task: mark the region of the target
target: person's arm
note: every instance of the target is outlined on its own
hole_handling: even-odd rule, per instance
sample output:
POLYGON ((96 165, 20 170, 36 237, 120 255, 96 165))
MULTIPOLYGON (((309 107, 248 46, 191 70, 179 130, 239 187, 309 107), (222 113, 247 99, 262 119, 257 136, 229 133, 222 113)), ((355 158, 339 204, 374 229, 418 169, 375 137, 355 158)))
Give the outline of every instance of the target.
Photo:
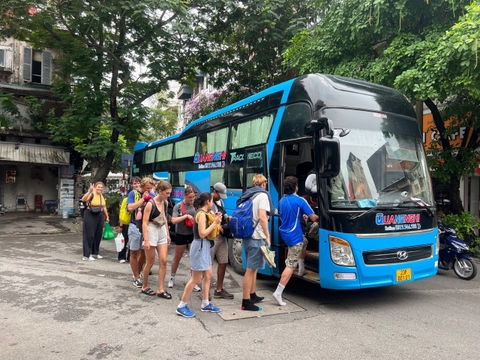
POLYGON ((265 241, 268 246, 270 246, 270 238, 268 226, 268 220, 267 211, 264 209, 259 209, 259 222, 262 228, 265 235, 265 241))
POLYGON ((193 218, 192 216, 187 214, 188 213, 183 214, 183 210, 181 210, 181 204, 177 204, 174 208, 171 221, 174 225, 186 220, 188 218, 193 218))
POLYGON ((135 198, 135 194, 133 192, 133 199, 130 200, 132 200, 127 206, 127 210, 131 213, 134 211, 143 204, 144 204, 145 201, 143 197, 142 197, 137 201, 135 203, 134 198, 135 198))
POLYGON ((150 219, 150 215, 152 210, 152 205, 149 201, 145 207, 143 211, 142 221, 142 232, 144 240, 144 249, 149 251, 150 247, 148 236, 148 220, 150 219))
POLYGON ((94 189, 94 185, 92 184, 90 184, 89 190, 82 196, 81 201, 84 202, 88 202, 92 198, 94 189))
POLYGON ((215 215, 215 218, 213 223, 207 228, 206 225, 206 214, 203 212, 199 212, 199 215, 197 216, 198 220, 198 229, 201 240, 205 238, 220 224, 221 220, 221 215, 215 215))

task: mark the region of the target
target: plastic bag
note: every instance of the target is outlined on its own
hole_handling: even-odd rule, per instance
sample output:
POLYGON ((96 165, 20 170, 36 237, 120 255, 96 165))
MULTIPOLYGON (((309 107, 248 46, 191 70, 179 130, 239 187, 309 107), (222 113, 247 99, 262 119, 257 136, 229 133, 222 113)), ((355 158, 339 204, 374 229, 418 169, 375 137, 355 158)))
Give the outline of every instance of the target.
POLYGON ((106 240, 113 240, 115 237, 114 233, 109 223, 106 223, 104 228, 103 239, 106 240))
POLYGON ((115 238, 115 243, 117 252, 121 252, 123 250, 125 243, 125 241, 122 233, 118 233, 118 234, 115 238))

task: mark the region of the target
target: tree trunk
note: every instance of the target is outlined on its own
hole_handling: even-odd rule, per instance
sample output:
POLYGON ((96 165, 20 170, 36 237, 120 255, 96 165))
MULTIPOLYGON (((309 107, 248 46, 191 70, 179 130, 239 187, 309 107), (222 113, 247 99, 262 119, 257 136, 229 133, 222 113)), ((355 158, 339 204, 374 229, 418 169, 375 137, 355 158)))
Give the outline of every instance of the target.
POLYGON ((450 199, 451 203, 450 212, 454 214, 461 214, 464 210, 464 209, 461 198, 460 197, 460 181, 457 177, 453 176, 451 176, 450 181, 450 199))

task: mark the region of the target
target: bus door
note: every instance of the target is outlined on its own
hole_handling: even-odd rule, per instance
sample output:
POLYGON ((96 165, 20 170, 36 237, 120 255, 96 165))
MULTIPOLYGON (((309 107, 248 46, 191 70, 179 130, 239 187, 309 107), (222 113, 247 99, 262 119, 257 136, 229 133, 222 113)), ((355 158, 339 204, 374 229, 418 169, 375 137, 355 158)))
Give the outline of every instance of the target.
MULTIPOLYGON (((268 180, 268 168, 266 158, 266 146, 257 146, 250 148, 245 148, 244 152, 243 167, 241 170, 241 173, 243 185, 243 191, 250 187, 251 187, 253 178, 256 174, 263 174, 268 180)), ((258 272, 262 274, 272 275, 272 269, 266 265, 264 269, 259 269, 258 272)), ((270 233, 273 234, 273 230, 272 221, 270 221, 269 226, 270 233)), ((244 265, 245 263, 245 255, 242 250, 242 259, 244 265)))
MULTIPOLYGON (((305 182, 309 174, 314 172, 314 158, 313 143, 311 138, 305 138, 281 143, 281 156, 280 161, 283 166, 279 166, 280 172, 278 201, 284 194, 283 187, 284 179, 288 176, 295 176, 298 180, 298 195, 305 198, 316 214, 318 214, 318 205, 317 200, 309 195, 305 188, 305 182)), ((315 229, 310 221, 302 224, 308 238, 307 255, 306 259, 307 273, 304 278, 318 283, 319 253, 319 246, 318 237, 314 231, 309 232, 309 228, 315 229)), ((278 263, 280 266, 279 272, 285 267, 284 262, 287 256, 287 249, 280 237, 277 231, 276 236, 278 263)), ((279 218, 276 228, 280 226, 279 218)))

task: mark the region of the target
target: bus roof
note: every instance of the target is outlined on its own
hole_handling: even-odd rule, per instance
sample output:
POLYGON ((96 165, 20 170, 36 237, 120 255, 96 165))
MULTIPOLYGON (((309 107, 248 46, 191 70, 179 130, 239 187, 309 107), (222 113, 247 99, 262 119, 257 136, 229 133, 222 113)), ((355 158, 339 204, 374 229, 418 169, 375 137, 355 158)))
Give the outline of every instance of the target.
POLYGON ((140 142, 135 145, 134 151, 173 140, 185 134, 192 134, 219 124, 236 120, 245 112, 252 114, 277 106, 301 101, 310 103, 313 111, 328 107, 354 108, 373 111, 393 113, 415 118, 413 107, 403 94, 391 88, 384 86, 360 80, 333 75, 319 74, 310 74, 295 78, 268 88, 258 93, 218 110, 196 120, 187 125, 183 131, 167 138, 161 139, 151 143, 140 142))

